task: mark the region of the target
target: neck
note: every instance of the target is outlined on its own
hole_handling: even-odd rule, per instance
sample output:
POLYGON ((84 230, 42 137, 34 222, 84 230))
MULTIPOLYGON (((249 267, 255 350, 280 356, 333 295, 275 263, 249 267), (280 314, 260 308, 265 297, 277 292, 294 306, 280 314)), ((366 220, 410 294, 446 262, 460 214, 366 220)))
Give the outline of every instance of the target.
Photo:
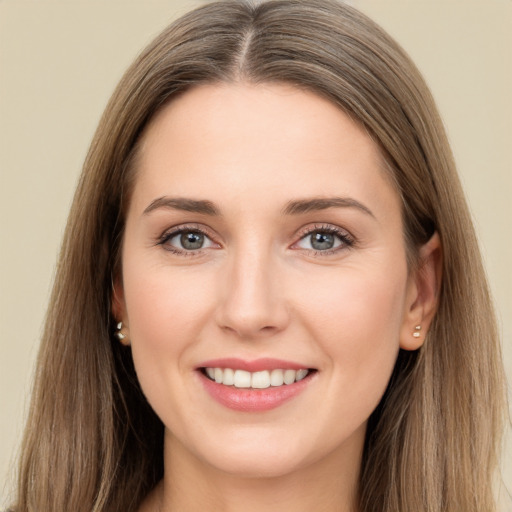
POLYGON ((270 512, 311 512, 357 512, 357 495, 362 447, 362 442, 355 450, 352 445, 346 454, 342 450, 328 455, 321 460, 295 470, 285 475, 268 477, 264 476, 243 476, 227 473, 216 468, 197 458, 172 436, 167 435, 165 446, 165 477, 147 499, 140 512, 202 512, 207 509, 225 512, 259 512, 263 510, 270 512))

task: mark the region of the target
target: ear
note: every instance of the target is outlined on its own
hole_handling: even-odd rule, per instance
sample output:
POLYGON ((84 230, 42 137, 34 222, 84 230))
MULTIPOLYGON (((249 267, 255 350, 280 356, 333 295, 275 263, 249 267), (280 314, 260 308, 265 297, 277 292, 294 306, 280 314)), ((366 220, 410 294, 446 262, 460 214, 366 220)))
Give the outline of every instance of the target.
POLYGON ((436 231, 428 242, 420 248, 419 253, 418 264, 415 269, 412 269, 408 280, 404 315, 400 335, 400 348, 407 350, 416 350, 422 346, 431 323, 437 310, 442 278, 442 249, 439 235, 436 231))
POLYGON ((111 306, 112 314, 116 321, 116 332, 115 334, 121 344, 125 346, 130 346, 131 344, 129 333, 124 295, 124 291, 121 278, 117 277, 113 282, 112 301, 111 306))
POLYGON ((117 322, 125 322, 126 318, 126 311, 124 297, 124 291, 122 281, 120 277, 116 277, 113 281, 112 286, 112 290, 111 309, 113 317, 115 318, 117 322))

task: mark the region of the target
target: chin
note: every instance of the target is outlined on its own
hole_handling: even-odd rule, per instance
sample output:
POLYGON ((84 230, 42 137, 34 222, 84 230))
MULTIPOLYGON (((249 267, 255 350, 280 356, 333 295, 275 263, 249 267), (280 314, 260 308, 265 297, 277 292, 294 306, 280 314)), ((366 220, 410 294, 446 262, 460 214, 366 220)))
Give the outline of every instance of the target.
POLYGON ((260 450, 256 455, 241 452, 230 454, 223 453, 221 457, 210 460, 210 464, 220 471, 235 477, 261 479, 267 479, 283 477, 293 473, 307 466, 307 461, 301 459, 296 455, 274 451, 274 453, 260 450))
POLYGON ((337 458, 344 457, 343 452, 352 452, 353 444, 349 442, 345 443, 343 439, 337 438, 335 442, 325 440, 326 436, 313 436, 306 432, 290 432, 289 428, 275 430, 275 426, 269 430, 252 428, 242 429, 238 425, 238 429, 228 431, 224 435, 216 437, 215 441, 205 444, 206 439, 194 445, 193 452, 195 458, 207 464, 210 468, 235 477, 267 479, 284 477, 313 466, 320 461, 329 459, 332 454, 337 458))

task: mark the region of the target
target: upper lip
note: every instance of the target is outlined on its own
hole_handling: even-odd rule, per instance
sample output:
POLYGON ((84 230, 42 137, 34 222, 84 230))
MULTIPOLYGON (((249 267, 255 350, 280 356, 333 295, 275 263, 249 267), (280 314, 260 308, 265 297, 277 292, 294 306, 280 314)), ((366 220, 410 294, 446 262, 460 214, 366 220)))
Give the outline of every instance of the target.
POLYGON ((219 358, 221 359, 216 359, 205 361, 198 365, 197 369, 204 368, 227 368, 244 370, 250 372, 255 372, 267 370, 282 369, 292 369, 294 370, 307 369, 311 368, 307 365, 289 361, 271 358, 261 358, 249 361, 237 358, 219 358))

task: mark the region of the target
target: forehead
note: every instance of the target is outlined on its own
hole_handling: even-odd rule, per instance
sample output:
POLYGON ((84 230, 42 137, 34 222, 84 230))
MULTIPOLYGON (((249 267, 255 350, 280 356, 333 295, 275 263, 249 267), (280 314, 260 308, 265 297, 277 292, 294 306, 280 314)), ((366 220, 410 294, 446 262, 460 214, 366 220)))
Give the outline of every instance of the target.
POLYGON ((290 196, 347 194, 358 195, 369 200, 376 194, 386 196, 385 200, 396 200, 380 151, 365 130, 329 101, 313 93, 285 84, 216 84, 199 86, 190 90, 168 103, 153 119, 145 131, 140 147, 134 196, 153 196, 169 194, 174 196, 194 194, 220 200, 228 194, 241 200, 248 194, 272 195, 278 201, 286 201, 290 196))

